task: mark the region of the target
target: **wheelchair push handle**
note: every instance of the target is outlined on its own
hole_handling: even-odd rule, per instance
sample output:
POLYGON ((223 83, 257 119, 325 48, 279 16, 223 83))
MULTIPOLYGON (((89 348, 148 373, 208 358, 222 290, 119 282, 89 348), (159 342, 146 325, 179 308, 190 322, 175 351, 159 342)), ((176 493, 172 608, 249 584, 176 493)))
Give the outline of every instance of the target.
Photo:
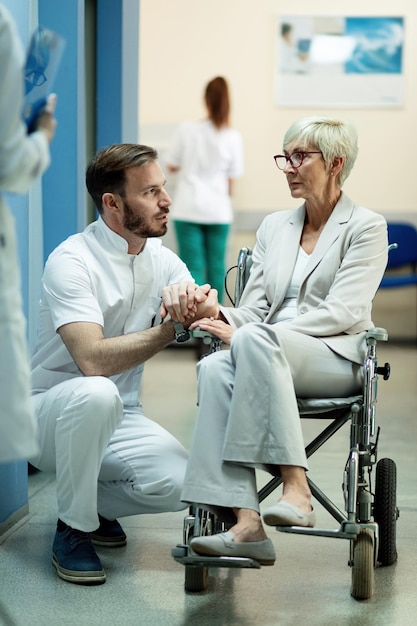
POLYGON ((388 339, 388 333, 386 329, 381 327, 375 327, 370 329, 369 329, 366 334, 366 338, 368 345, 377 341, 387 341, 388 339))
MULTIPOLYGON (((388 333, 386 329, 381 327, 376 327, 367 331, 366 336, 367 346, 376 346, 377 341, 388 341, 388 333)), ((390 364, 386 362, 384 366, 378 367, 376 369, 377 374, 382 376, 384 380, 388 380, 390 376, 390 364)))

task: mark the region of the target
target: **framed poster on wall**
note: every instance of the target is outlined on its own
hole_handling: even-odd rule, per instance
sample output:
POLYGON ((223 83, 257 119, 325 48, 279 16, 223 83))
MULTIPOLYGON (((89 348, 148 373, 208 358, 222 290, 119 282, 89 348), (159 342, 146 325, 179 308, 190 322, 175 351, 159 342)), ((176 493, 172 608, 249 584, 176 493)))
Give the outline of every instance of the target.
POLYGON ((404 103, 403 51, 405 26, 403 17, 280 16, 278 20, 275 73, 275 100, 277 105, 282 107, 373 108, 401 107, 404 103))

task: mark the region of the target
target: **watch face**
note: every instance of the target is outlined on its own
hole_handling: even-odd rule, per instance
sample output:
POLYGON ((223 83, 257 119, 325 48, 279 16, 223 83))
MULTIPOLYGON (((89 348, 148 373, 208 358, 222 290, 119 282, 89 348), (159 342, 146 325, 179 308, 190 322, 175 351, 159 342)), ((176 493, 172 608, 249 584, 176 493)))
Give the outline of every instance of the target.
POLYGON ((190 337, 190 335, 188 331, 187 330, 183 330, 185 331, 181 333, 176 335, 176 342, 181 343, 186 342, 190 337))
POLYGON ((178 323, 174 323, 175 335, 175 340, 177 343, 181 343, 185 342, 190 338, 190 334, 188 330, 184 328, 182 324, 178 323))

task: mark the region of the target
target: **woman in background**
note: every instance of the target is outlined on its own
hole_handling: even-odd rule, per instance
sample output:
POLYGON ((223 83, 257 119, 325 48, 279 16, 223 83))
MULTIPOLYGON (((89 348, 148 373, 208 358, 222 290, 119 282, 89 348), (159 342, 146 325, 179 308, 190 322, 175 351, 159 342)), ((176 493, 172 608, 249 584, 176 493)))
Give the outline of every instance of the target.
POLYGON ((230 103, 228 86, 224 77, 216 77, 207 84, 204 97, 207 113, 207 119, 181 124, 176 132, 171 146, 165 156, 165 161, 170 172, 178 172, 178 178, 174 195, 172 209, 180 257, 187 265, 197 284, 210 283, 218 292, 221 302, 224 287, 227 241, 233 217, 231 197, 233 180, 243 174, 243 157, 242 138, 238 131, 230 127, 230 103))

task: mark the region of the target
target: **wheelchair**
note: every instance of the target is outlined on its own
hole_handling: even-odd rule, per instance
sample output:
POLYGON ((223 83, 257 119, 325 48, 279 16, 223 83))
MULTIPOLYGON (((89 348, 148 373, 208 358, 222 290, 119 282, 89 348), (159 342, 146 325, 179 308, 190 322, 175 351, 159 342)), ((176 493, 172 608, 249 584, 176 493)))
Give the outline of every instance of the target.
MULTIPOLYGON (((351 596, 359 600, 372 598, 374 587, 374 570, 377 565, 386 566, 393 564, 397 559, 396 540, 396 522, 399 516, 396 500, 396 465, 391 458, 376 459, 380 428, 376 426, 376 413, 378 378, 388 379, 390 375, 390 363, 378 366, 376 348, 378 341, 387 341, 388 335, 384 328, 373 328, 366 333, 367 351, 364 363, 364 380, 362 394, 345 398, 313 399, 298 399, 300 418, 325 421, 325 425, 306 447, 307 459, 319 449, 346 424, 350 422, 350 438, 348 455, 343 472, 342 486, 344 505, 344 512, 313 482, 308 473, 307 478, 313 496, 339 525, 335 528, 309 528, 293 526, 277 526, 275 530, 282 532, 345 539, 349 541, 349 551, 348 564, 351 568, 351 596)), ((209 568, 249 568, 260 569, 261 565, 253 559, 240 557, 209 557, 195 554, 189 546, 191 538, 225 531, 229 526, 206 509, 193 504, 184 520, 183 542, 172 549, 172 558, 185 566, 185 590, 189 592, 203 592, 208 586, 209 568)), ((242 248, 239 253, 236 269, 234 300, 228 295, 233 305, 237 307, 249 274, 252 260, 250 248, 242 248)), ((280 475, 272 477, 257 494, 260 503, 282 483, 280 475)), ((210 352, 221 350, 221 342, 210 334, 196 328, 194 335, 210 345, 210 352)))

